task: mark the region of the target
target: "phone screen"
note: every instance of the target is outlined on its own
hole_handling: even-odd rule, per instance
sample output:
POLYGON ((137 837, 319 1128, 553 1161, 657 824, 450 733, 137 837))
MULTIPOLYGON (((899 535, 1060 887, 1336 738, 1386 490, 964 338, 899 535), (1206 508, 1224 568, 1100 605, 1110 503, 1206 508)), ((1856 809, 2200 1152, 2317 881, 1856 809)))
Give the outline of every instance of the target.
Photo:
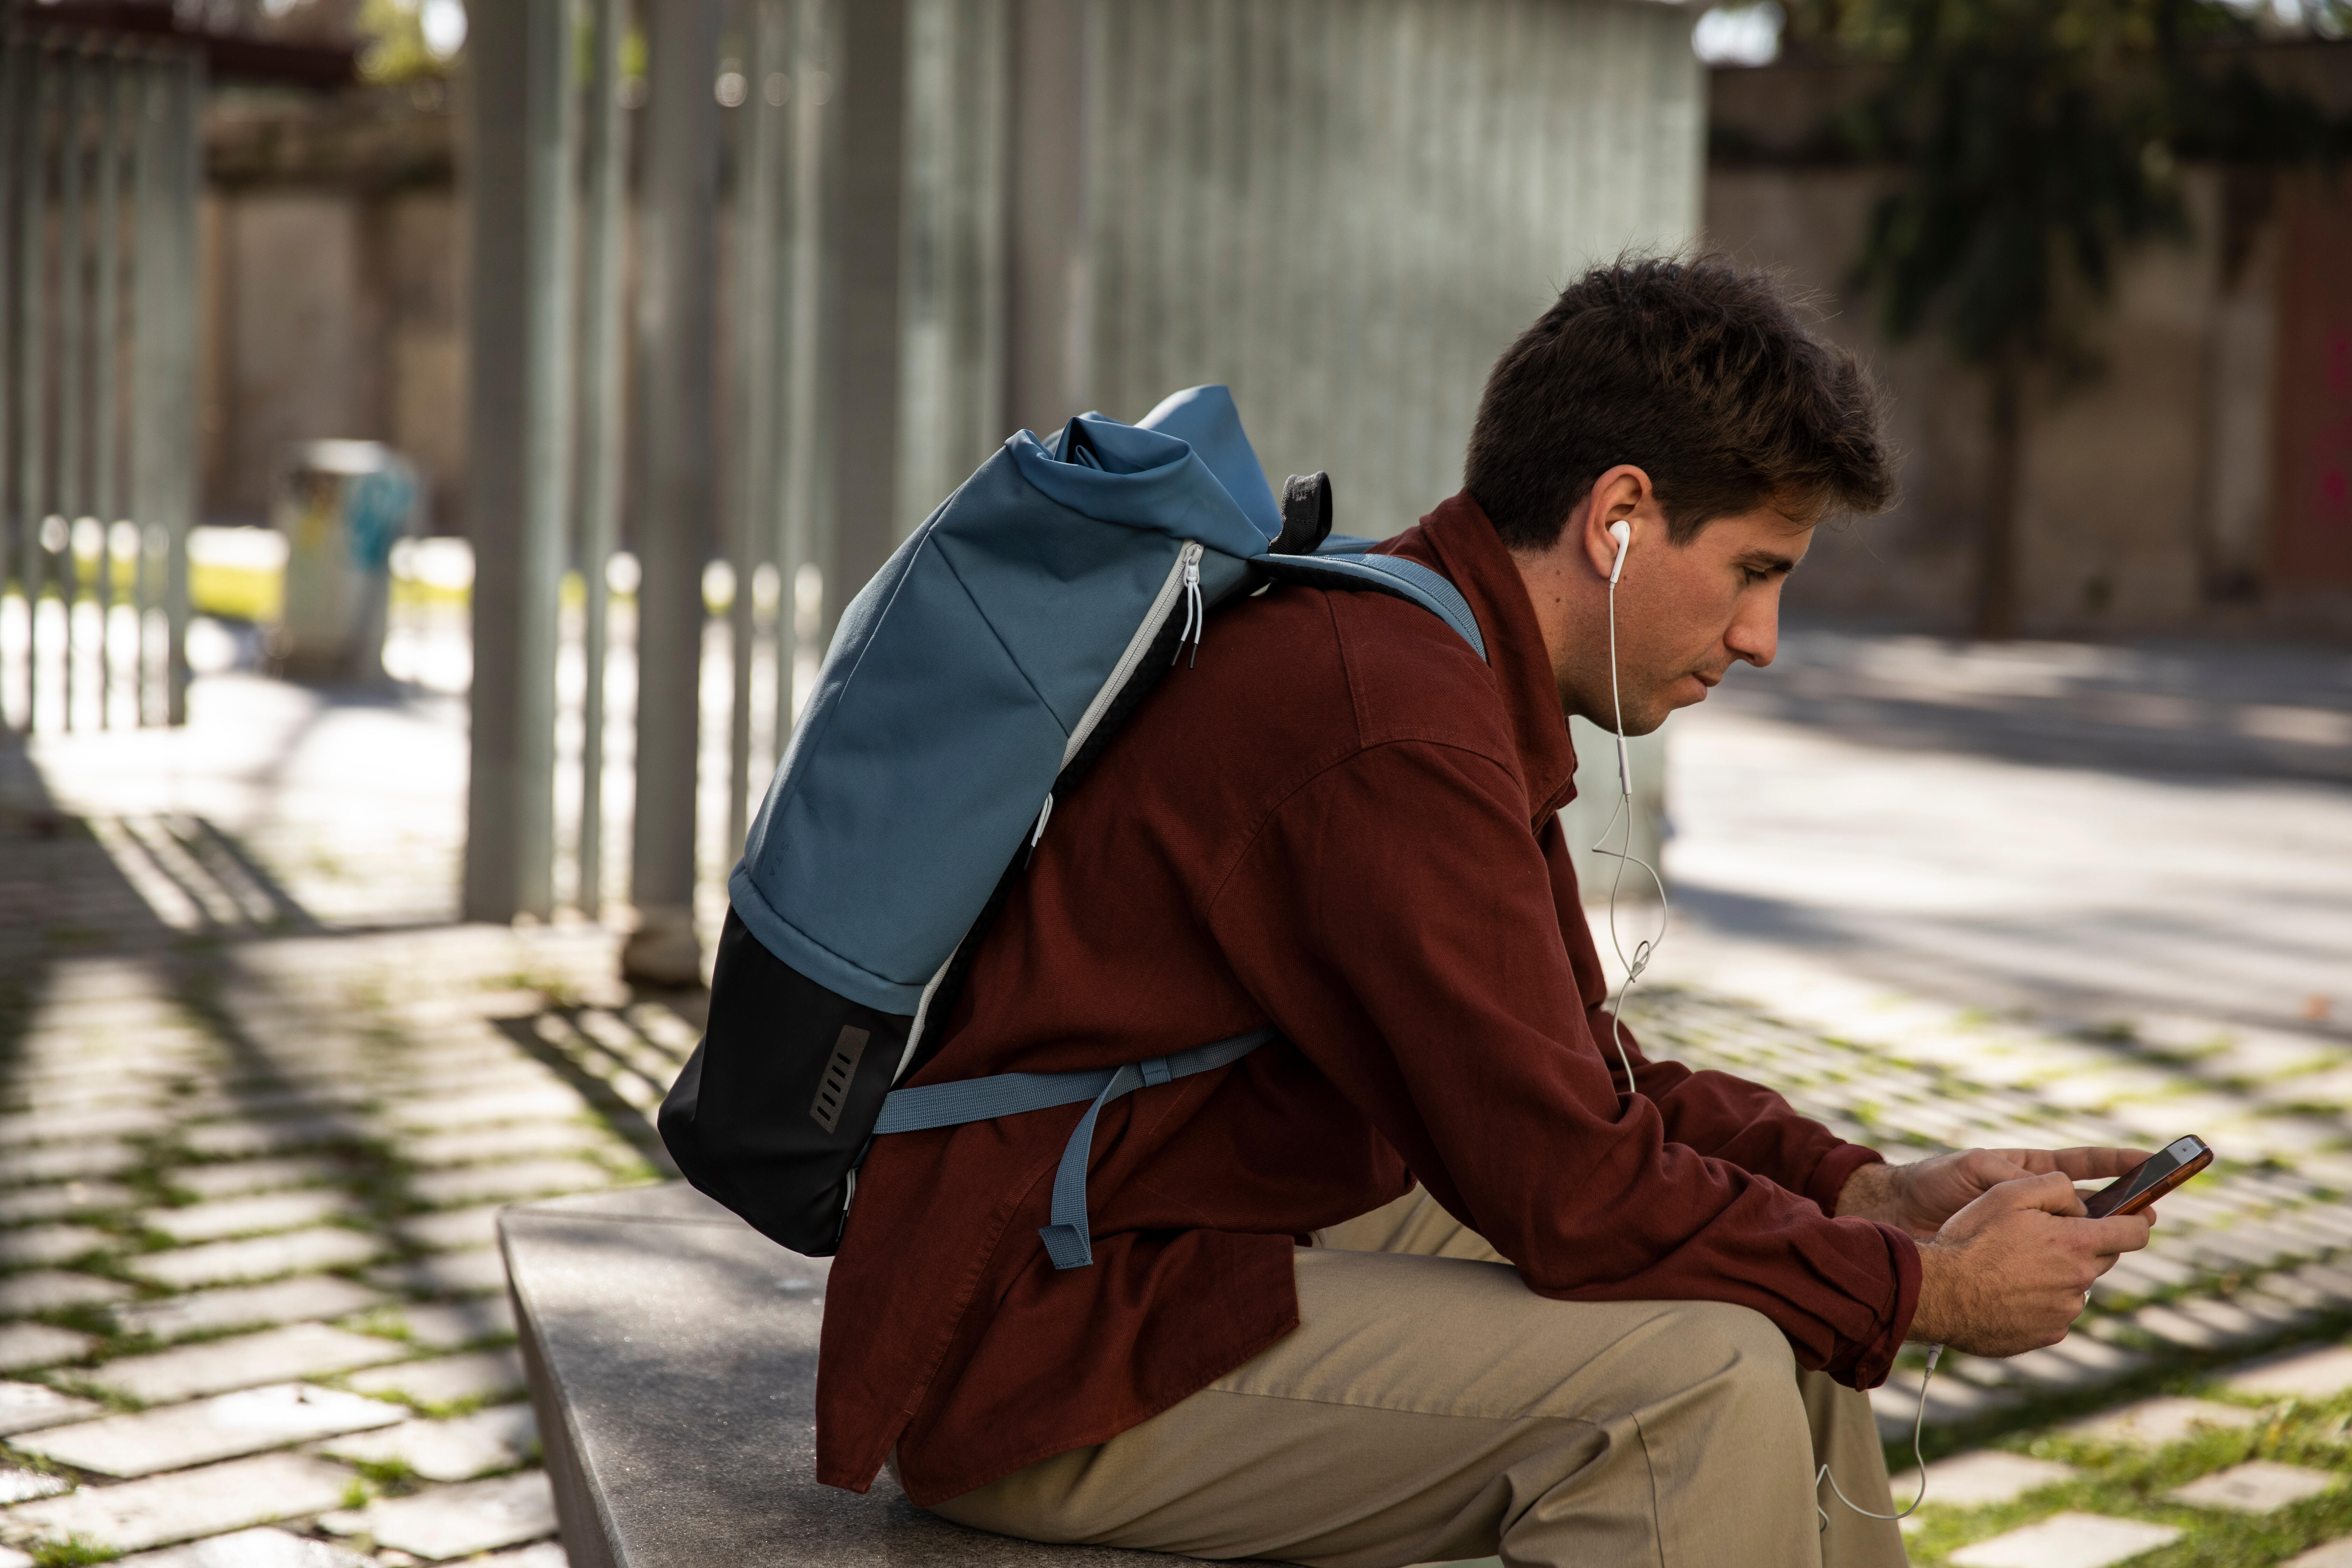
POLYGON ((2088 1196, 2084 1205, 2090 1217, 2103 1217, 2118 1212, 2147 1194, 2162 1192, 2192 1175, 2212 1158, 2210 1150, 2196 1136, 2185 1136, 2173 1142, 2131 1172, 2088 1196))

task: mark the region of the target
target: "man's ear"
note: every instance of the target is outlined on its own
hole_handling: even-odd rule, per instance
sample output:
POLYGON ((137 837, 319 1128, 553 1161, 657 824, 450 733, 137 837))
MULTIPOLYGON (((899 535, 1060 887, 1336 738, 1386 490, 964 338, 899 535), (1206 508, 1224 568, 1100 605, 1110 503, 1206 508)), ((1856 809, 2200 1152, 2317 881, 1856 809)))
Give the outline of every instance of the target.
POLYGON ((1579 554, 1603 581, 1609 578, 1616 563, 1618 544, 1609 526, 1622 520, 1631 523, 1633 544, 1638 547, 1659 519, 1648 474, 1633 465, 1619 465, 1602 473, 1571 514, 1561 542, 1579 554))

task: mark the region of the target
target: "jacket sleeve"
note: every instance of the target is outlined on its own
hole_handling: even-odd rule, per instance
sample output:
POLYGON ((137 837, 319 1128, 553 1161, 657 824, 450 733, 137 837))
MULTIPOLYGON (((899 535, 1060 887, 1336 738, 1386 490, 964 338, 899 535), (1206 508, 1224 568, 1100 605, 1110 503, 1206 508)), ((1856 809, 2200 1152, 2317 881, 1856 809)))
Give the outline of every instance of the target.
MULTIPOLYGON (((1255 835, 1203 911, 1243 981, 1300 1049, 1360 1107, 1441 1204, 1486 1237, 1539 1293, 1565 1300, 1715 1300, 1754 1308, 1784 1331, 1801 1363, 1863 1388, 1883 1381, 1916 1305, 1920 1273, 1915 1243, 1894 1226, 1830 1217, 1816 1202, 1761 1173, 1675 1139, 1660 1101, 1618 1094, 1587 1020, 1589 1004, 1562 935, 1548 859, 1527 821, 1524 786, 1507 767, 1475 750, 1405 740, 1370 747, 1337 763, 1292 792, 1255 835)), ((1664 1089, 1674 1115, 1721 1148, 1740 1147, 1738 1104, 1703 1106, 1686 1073, 1664 1089)))
MULTIPOLYGON (((1834 1213, 1839 1195, 1854 1169, 1883 1161, 1876 1151, 1841 1139, 1819 1123, 1800 1114, 1778 1092, 1721 1071, 1694 1071, 1675 1062, 1652 1060, 1643 1055, 1631 1024, 1619 1023, 1617 1028, 1642 1094, 1659 1109, 1667 1140, 1764 1176, 1834 1213)), ((1583 1005, 1589 1035, 1603 1048, 1604 1058, 1621 1084, 1624 1076, 1611 1041, 1610 992, 1593 930, 1587 921, 1562 824, 1557 816, 1548 818, 1539 839, 1562 935, 1583 1005)))

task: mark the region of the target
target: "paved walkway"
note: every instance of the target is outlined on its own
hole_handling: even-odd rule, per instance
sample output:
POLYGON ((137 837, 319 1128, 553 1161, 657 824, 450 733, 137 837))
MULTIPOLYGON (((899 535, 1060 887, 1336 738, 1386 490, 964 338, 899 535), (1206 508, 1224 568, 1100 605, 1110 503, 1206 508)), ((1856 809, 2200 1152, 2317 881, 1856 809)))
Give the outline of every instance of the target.
MULTIPOLYGON (((661 1174, 647 1116, 698 1027, 689 1003, 614 986, 608 935, 581 924, 515 931, 446 924, 460 816, 463 714, 442 697, 341 702, 245 676, 200 682, 188 734, 55 739, 0 757, 0 1563, 73 1561, 72 1540, 178 1568, 458 1560, 560 1564, 490 1239, 499 1203, 661 1174)), ((2196 1130, 2230 1160, 2168 1205, 2159 1245, 2105 1280, 2065 1345, 2001 1363, 1948 1356, 1930 1388, 1927 1444, 1936 1477, 1912 1542, 1922 1565, 2352 1564, 2352 1237, 2350 946, 2340 927, 2352 799, 2320 745, 2210 765, 2109 767, 2066 726, 2038 752, 2013 734, 2083 695, 2063 679, 1891 735, 1877 704, 1940 713, 1936 692, 2018 679, 1971 656, 1890 639, 1825 639, 1792 650, 1803 708, 1759 677, 1676 724, 1674 869, 1688 911, 1631 1017, 1654 1047, 1774 1082, 1808 1111, 1902 1158, 1954 1144, 2158 1139, 2196 1130), (2149 907, 2191 935, 2151 963, 2127 918, 2149 907), (2198 860, 2220 819, 2269 847, 2198 860), (2161 800, 2162 832, 2114 803, 2161 800), (2086 960, 2027 963, 2063 941, 2086 960)), ((2322 740, 2339 697, 2288 701, 2263 686, 2259 700, 2205 693, 2199 724, 2237 734, 2250 722, 2322 740), (2248 721, 2246 705, 2308 710, 2248 721)), ((2044 653, 2104 670, 2105 701, 2175 694, 2165 671, 2101 649, 2044 653)), ((1885 1429, 1906 1450, 1918 1374, 1907 1365, 1878 1398, 1885 1429)))

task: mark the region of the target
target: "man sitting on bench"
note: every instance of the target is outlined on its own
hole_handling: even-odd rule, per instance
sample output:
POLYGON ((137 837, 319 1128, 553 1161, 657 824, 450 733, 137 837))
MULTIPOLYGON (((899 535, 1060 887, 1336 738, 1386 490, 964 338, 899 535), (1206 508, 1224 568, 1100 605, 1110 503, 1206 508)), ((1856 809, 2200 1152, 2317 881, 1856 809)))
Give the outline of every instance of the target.
POLYGON ((1564 714, 1637 734, 1704 698, 1733 662, 1771 663, 1780 587, 1825 518, 1883 508, 1892 487, 1874 393, 1853 357, 1811 334, 1766 279, 1717 263, 1641 259, 1579 278, 1496 363, 1476 417, 1461 491, 1385 547, 1444 574, 1474 611, 1489 658, 1424 609, 1382 595, 1282 585, 1222 614, 1064 804, 980 946, 939 1052, 914 1083, 1110 1067, 1276 1025, 1287 1043, 1108 1105, 1091 1146, 1092 1268, 1057 1270, 1037 1238, 1075 1109, 891 1135, 866 1155, 828 1287, 818 1394, 820 1479, 862 1491, 888 1462, 915 1502, 963 1523, 1028 1539, 1368 1568, 1494 1554, 1511 1563, 1727 1568, 1904 1562, 1867 1390, 1908 1340, 2006 1356, 2063 1339, 2096 1277, 2148 1236, 2147 1217, 2087 1219, 2071 1184, 2128 1169, 2133 1151, 1970 1151, 1898 1168, 1801 1117, 1768 1089, 1647 1057, 1612 1026, 1559 816, 1576 768, 1564 714), (1824 1463, 1852 1508, 1815 1482, 1824 1463))

